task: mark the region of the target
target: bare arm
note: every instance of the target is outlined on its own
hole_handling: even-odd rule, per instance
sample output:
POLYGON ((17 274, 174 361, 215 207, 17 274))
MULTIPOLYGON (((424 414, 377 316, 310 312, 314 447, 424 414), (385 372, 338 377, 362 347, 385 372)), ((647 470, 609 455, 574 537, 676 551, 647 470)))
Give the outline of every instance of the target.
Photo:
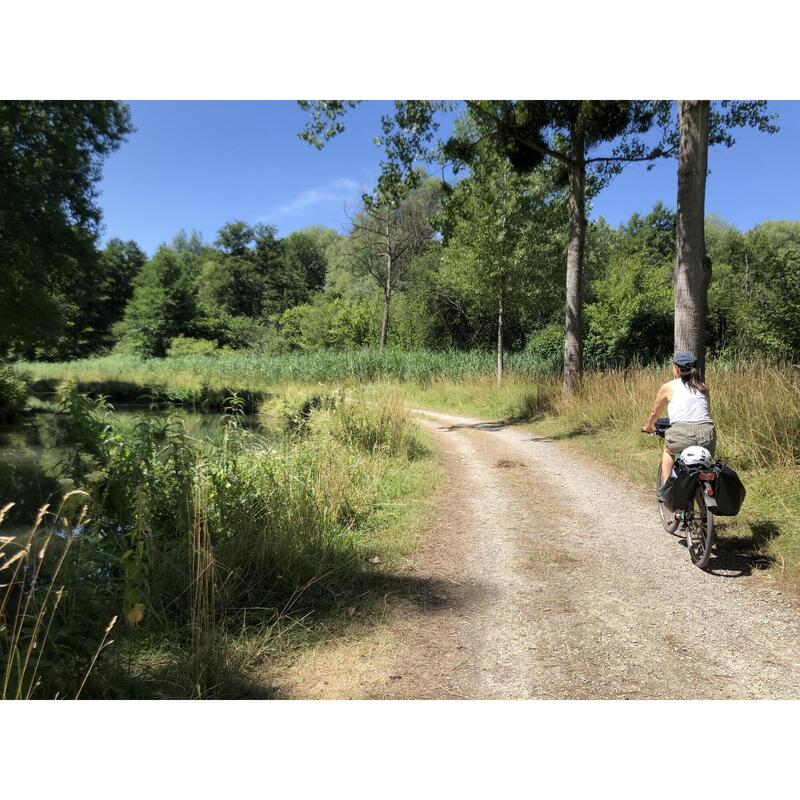
POLYGON ((659 418, 661 412, 664 406, 670 399, 670 388, 668 384, 665 384, 660 387, 656 396, 655 402, 651 410, 647 423, 642 427, 642 432, 653 433, 656 419, 659 418))

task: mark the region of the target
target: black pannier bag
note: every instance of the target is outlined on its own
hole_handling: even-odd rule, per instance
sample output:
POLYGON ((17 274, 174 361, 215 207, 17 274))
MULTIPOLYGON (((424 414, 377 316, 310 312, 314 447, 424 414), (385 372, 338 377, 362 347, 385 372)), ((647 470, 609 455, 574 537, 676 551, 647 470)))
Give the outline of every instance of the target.
POLYGON ((715 491, 714 496, 718 504, 713 510, 715 515, 722 516, 734 516, 738 514, 746 495, 746 490, 736 472, 723 462, 719 461, 713 466, 717 476, 714 487, 715 491))
POLYGON ((663 485, 660 496, 663 504, 669 511, 677 511, 686 508, 690 503, 698 484, 697 477, 679 460, 675 465, 670 476, 663 485))

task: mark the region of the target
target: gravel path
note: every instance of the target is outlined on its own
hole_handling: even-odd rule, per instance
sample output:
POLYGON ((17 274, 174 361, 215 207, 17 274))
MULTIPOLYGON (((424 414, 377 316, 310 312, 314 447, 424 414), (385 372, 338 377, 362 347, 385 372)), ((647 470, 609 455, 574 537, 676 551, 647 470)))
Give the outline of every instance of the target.
POLYGON ((800 698, 800 606, 769 582, 713 562, 710 574, 692 566, 681 540, 660 528, 652 496, 528 431, 470 418, 420 411, 419 420, 433 432, 440 446, 446 477, 432 525, 408 575, 409 591, 387 599, 385 620, 366 635, 352 636, 319 648, 277 677, 286 697, 472 698, 800 698))

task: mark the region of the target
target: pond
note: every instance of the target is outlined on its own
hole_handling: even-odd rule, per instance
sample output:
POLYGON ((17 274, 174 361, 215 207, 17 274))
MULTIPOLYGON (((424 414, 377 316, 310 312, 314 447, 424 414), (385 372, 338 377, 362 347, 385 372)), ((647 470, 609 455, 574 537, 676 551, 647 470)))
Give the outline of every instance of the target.
MULTIPOLYGON (((36 410, 29 412, 14 424, 0 425, 0 508, 11 501, 15 503, 2 526, 4 535, 14 535, 28 529, 42 505, 57 500, 62 490, 60 465, 67 451, 56 445, 58 419, 54 411, 36 410)), ((188 435, 198 440, 217 441, 225 434, 220 412, 172 411, 182 417, 188 435)), ((114 424, 122 428, 132 426, 145 417, 165 417, 166 411, 152 410, 148 405, 116 405, 113 414, 114 424)), ((256 415, 244 415, 242 425, 248 428, 256 428, 258 420, 256 415)))

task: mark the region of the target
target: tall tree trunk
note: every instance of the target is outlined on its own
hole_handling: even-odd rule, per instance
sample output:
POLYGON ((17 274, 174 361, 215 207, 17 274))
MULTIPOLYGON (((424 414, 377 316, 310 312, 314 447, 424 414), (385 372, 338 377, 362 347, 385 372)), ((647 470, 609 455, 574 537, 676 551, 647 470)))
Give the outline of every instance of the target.
POLYGON ((582 273, 586 231, 585 204, 585 171, 584 138, 582 133, 573 131, 571 139, 571 162, 569 166, 569 190, 568 207, 570 236, 567 259, 566 290, 566 311, 564 353, 563 391, 568 394, 573 391, 582 371, 583 319, 582 273))
POLYGON ((684 350, 693 351, 698 358, 700 371, 704 375, 705 359, 705 326, 707 307, 707 293, 711 278, 711 264, 706 255, 704 233, 705 193, 708 153, 709 101, 678 101, 678 111, 680 138, 678 158, 677 249, 675 280, 674 346, 676 351, 684 350))
POLYGON ((393 284, 393 280, 392 269, 393 265, 389 221, 387 214, 385 225, 386 249, 385 257, 386 259, 386 278, 384 286, 384 311, 380 337, 380 348, 382 352, 385 349, 388 335, 390 306, 393 284))
POLYGON ((497 327, 497 385, 501 386, 503 382, 504 372, 504 291, 502 288, 499 293, 497 327))
POLYGON ((384 310, 380 336, 380 349, 384 351, 386 344, 388 335, 391 294, 391 289, 384 290, 384 310))

